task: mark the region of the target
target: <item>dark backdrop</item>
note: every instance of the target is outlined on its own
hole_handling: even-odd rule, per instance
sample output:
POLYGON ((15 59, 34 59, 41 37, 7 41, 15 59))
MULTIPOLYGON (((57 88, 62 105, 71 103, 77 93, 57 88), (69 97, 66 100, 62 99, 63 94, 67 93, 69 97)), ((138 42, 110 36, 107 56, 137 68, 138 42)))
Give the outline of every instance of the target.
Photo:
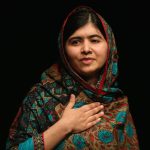
POLYGON ((148 17, 148 10, 147 5, 144 1, 140 2, 133 2, 124 1, 114 2, 107 0, 98 0, 80 1, 76 2, 72 0, 65 0, 60 2, 55 0, 55 2, 50 1, 49 3, 41 1, 29 2, 25 1, 16 4, 12 2, 6 2, 1 10, 2 25, 1 56, 1 90, 2 88, 0 106, 0 137, 1 147, 3 147, 7 137, 9 128, 14 118, 23 99, 28 91, 32 86, 35 83, 39 80, 41 73, 55 61, 57 60, 57 37, 64 17, 70 9, 80 4, 87 4, 98 10, 109 24, 110 24, 114 32, 120 57, 119 64, 120 75, 119 76, 120 86, 127 95, 128 95, 131 112, 135 122, 140 143, 141 149, 145 149, 146 145, 148 145, 147 141, 148 129, 148 122, 147 124, 149 99, 148 94, 149 76, 148 69, 148 58, 149 44, 148 37, 149 33, 148 17))

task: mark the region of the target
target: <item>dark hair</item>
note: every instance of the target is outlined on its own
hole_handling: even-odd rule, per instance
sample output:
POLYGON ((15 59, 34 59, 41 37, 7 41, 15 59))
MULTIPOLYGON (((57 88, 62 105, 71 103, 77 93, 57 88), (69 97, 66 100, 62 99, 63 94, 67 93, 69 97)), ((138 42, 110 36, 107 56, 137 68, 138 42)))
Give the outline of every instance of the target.
POLYGON ((104 29, 100 20, 100 19, 96 13, 95 11, 88 7, 82 6, 80 7, 79 7, 73 10, 73 12, 68 16, 66 24, 64 28, 64 33, 63 31, 64 39, 64 43, 65 43, 69 36, 73 34, 77 29, 83 26, 89 22, 91 22, 98 27, 101 32, 106 40, 106 37, 104 29))

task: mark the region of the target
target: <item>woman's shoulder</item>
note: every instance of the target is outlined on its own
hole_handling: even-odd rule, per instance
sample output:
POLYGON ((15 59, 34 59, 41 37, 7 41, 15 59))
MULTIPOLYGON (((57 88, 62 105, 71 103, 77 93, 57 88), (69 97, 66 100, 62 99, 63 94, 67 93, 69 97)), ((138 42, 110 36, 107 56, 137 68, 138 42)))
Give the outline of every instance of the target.
POLYGON ((41 84, 44 85, 48 83, 52 83, 56 81, 61 79, 61 70, 60 72, 61 68, 59 64, 54 64, 52 65, 41 74, 41 84))
POLYGON ((42 98, 41 96, 43 92, 44 92, 46 91, 42 88, 42 84, 39 82, 35 84, 34 84, 27 93, 23 101, 23 105, 26 106, 32 107, 32 105, 34 105, 36 103, 38 103, 36 102, 42 98))
POLYGON ((24 105, 28 105, 28 106, 32 107, 38 103, 42 105, 48 102, 52 97, 52 93, 54 88, 55 88, 56 84, 61 78, 60 68, 58 64, 54 64, 47 69, 41 74, 41 78, 38 83, 35 83, 28 92, 23 102, 24 105))

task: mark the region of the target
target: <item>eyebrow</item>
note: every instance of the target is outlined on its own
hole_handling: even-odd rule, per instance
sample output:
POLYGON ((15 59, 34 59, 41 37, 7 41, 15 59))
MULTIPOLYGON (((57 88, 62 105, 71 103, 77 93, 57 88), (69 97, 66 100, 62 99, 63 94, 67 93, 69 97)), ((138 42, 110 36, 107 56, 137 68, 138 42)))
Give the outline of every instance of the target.
MULTIPOLYGON (((95 38, 96 37, 102 39, 102 36, 100 35, 95 34, 87 36, 87 38, 95 38)), ((83 39, 85 37, 81 36, 74 36, 68 39, 70 41, 76 39, 83 39)))

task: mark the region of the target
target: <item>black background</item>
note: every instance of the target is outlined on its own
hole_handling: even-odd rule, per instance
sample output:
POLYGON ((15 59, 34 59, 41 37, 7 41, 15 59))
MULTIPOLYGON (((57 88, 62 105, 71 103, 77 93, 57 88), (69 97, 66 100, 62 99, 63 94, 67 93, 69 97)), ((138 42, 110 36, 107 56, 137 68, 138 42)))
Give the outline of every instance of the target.
POLYGON ((122 1, 100 0, 78 1, 68 0, 60 1, 56 0, 47 2, 41 1, 23 1, 19 3, 9 2, 8 1, 1 5, 1 34, 1 43, 0 47, 1 65, 1 86, 0 109, 0 137, 1 147, 3 148, 8 132, 10 126, 16 114, 21 103, 27 92, 32 86, 35 83, 39 80, 41 73, 55 61, 57 60, 57 37, 64 18, 71 9, 80 4, 86 4, 99 11, 112 28, 115 35, 117 45, 120 58, 119 61, 119 67, 120 73, 119 78, 120 86, 124 92, 128 95, 129 99, 130 109, 135 122, 139 139, 141 149, 146 149, 148 142, 147 135, 148 137, 148 123, 147 121, 149 117, 148 111, 149 103, 149 75, 148 71, 149 57, 148 53, 149 49, 149 33, 150 35, 148 20, 149 20, 148 11, 148 4, 143 1, 122 1))

